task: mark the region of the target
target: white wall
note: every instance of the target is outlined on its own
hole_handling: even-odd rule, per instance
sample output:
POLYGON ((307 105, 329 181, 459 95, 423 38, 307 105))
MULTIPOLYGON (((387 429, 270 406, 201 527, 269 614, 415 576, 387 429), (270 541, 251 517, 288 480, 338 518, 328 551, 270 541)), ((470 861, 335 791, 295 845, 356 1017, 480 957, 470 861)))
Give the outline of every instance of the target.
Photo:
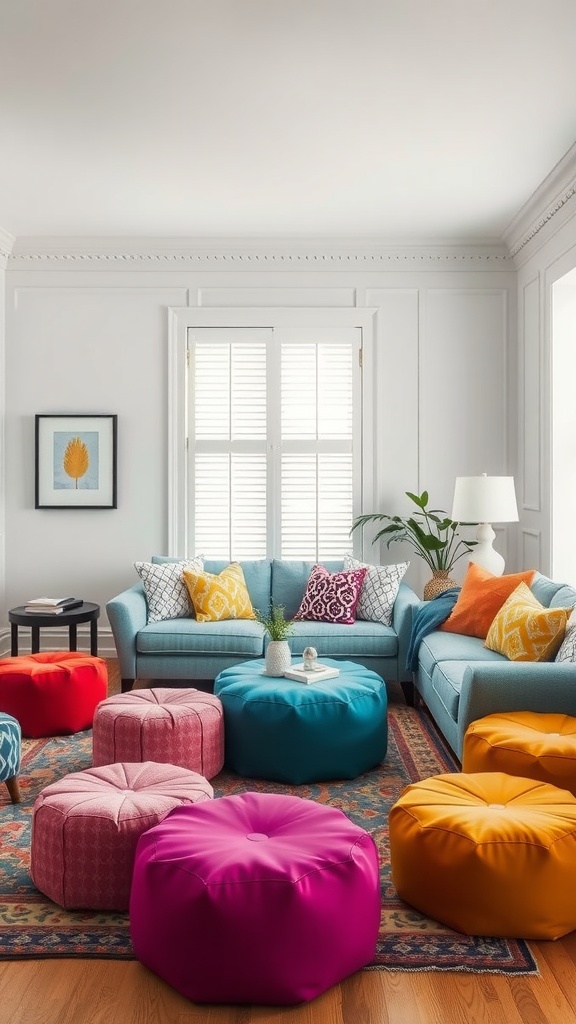
MULTIPOLYGON (((374 381, 377 415, 374 471, 378 477, 379 510, 397 512, 408 507, 403 491, 429 489, 433 503, 450 511, 456 475, 514 473, 515 416, 510 414, 508 367, 509 342, 516 332, 516 273, 502 255, 418 254, 395 258, 277 255, 266 260, 249 253, 243 258, 167 259, 158 254, 143 254, 132 260, 84 256, 80 259, 14 257, 6 273, 5 439, 6 528, 4 625, 9 608, 43 592, 75 594, 102 605, 101 650, 112 652, 103 607, 109 598, 136 580, 132 562, 167 549, 167 326, 170 306, 367 306, 380 308, 374 381), (40 413, 118 413, 118 508, 114 510, 34 510, 34 414, 40 413)), ((515 551, 502 528, 495 543, 514 569, 515 551)), ((429 574, 414 561, 408 579, 419 589, 429 574)), ((398 561, 403 551, 397 546, 382 552, 382 561, 398 561)), ((7 628, 0 635, 6 650, 7 628)))

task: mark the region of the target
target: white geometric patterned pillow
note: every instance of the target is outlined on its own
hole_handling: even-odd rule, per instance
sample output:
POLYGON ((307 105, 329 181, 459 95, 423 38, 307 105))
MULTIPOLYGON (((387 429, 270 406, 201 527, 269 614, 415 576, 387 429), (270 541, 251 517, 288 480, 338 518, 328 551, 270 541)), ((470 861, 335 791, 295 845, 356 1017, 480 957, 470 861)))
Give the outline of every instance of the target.
POLYGON ((391 626, 394 604, 401 581, 409 566, 409 561, 393 565, 377 566, 360 562, 349 555, 344 555, 344 566, 345 570, 364 568, 368 570, 364 579, 359 601, 356 611, 356 617, 366 621, 377 622, 391 626))
POLYGON ((184 569, 200 573, 203 569, 203 558, 199 556, 192 559, 157 564, 137 561, 134 566, 142 582, 148 606, 148 623, 189 616, 192 611, 188 592, 182 576, 184 569))
POLYGON ((556 662, 576 662, 576 608, 568 620, 566 627, 565 636, 555 659, 556 662))

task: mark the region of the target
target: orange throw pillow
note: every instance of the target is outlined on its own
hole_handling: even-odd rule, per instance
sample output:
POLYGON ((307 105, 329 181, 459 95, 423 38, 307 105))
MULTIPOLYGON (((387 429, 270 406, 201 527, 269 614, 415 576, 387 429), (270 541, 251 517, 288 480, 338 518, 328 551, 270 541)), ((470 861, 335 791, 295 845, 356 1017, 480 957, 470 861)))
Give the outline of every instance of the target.
POLYGON ((459 596, 450 615, 438 628, 447 631, 485 639, 496 615, 509 596, 522 581, 529 587, 536 570, 530 570, 510 575, 496 576, 474 562, 470 562, 459 596))

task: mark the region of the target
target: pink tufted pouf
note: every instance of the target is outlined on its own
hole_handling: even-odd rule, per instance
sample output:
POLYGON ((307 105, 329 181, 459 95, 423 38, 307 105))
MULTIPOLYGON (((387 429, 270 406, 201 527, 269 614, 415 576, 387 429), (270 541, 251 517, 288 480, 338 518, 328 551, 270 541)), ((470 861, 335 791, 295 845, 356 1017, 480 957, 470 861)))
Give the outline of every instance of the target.
POLYGON ((222 706, 219 698, 197 689, 152 688, 132 691, 107 698, 96 709, 93 728, 93 762, 94 766, 121 761, 134 762, 148 760, 178 765, 197 772, 208 779, 221 772, 224 761, 224 731, 222 706))
POLYGON ((0 659, 0 708, 20 721, 23 736, 33 738, 74 733, 91 727, 96 705, 106 697, 108 682, 107 666, 104 659, 79 652, 56 651, 0 659))
POLYGON ((31 877, 37 888, 55 902, 68 909, 126 910, 128 906, 136 845, 141 834, 162 820, 168 813, 181 805, 212 800, 213 789, 206 779, 194 772, 171 765, 145 762, 136 764, 114 764, 70 774, 45 788, 36 799, 33 811, 31 852, 31 877))
POLYGON ((380 892, 378 855, 373 838, 339 810, 294 796, 248 792, 218 799, 199 806, 180 808, 140 838, 137 848, 130 905, 131 934, 135 952, 140 961, 192 1001, 210 1003, 292 1004, 311 999, 370 962, 374 956, 380 921, 380 892))

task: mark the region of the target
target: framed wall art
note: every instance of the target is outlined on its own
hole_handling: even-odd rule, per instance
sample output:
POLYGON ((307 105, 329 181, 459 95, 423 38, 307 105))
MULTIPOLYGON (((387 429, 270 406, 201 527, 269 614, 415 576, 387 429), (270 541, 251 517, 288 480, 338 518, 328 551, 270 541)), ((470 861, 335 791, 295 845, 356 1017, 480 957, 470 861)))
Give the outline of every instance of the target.
POLYGON ((72 508, 109 509, 117 507, 117 415, 65 414, 36 414, 35 419, 35 508, 72 508))

